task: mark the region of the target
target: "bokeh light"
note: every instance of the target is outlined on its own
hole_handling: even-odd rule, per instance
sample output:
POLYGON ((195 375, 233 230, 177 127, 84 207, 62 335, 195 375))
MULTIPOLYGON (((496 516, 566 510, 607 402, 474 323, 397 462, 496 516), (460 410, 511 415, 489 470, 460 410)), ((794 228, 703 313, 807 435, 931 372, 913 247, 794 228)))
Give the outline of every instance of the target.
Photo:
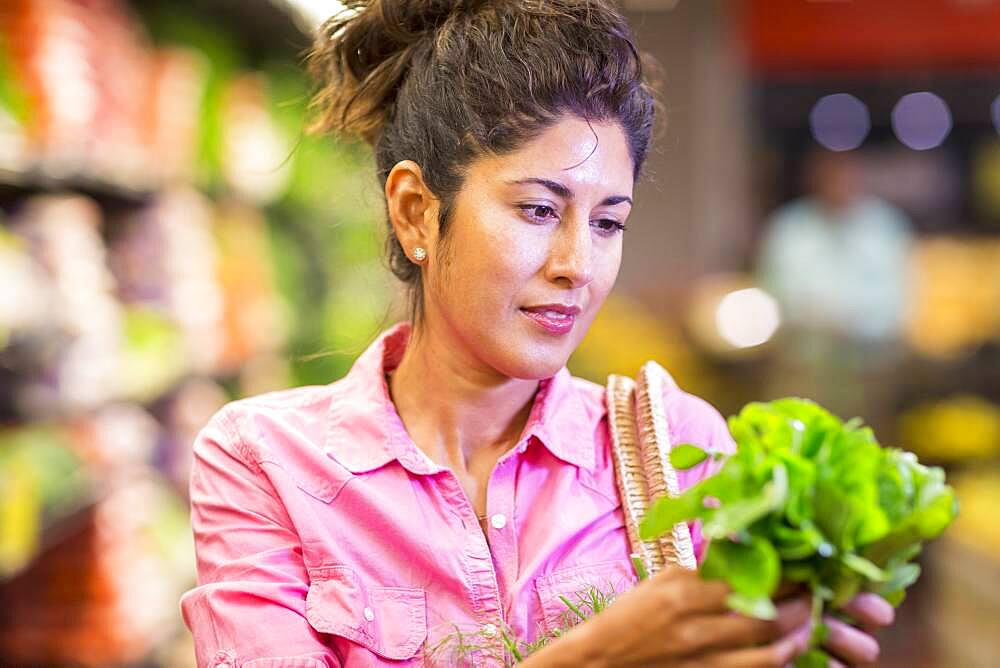
POLYGON ((892 126, 898 140, 913 150, 927 150, 938 147, 945 140, 952 128, 952 116, 949 107, 942 98, 932 92, 922 91, 905 95, 897 102, 892 112, 892 126))
POLYGON ((1000 133, 1000 94, 994 100, 991 106, 991 116, 994 126, 998 133, 1000 133))
POLYGON ((720 302, 716 310, 716 324, 721 337, 736 348, 748 348, 763 344, 771 338, 780 324, 779 308, 775 299, 760 288, 747 288, 729 293, 720 302))
POLYGON ((810 113, 810 128, 813 136, 818 143, 828 149, 835 151, 853 150, 863 143, 871 128, 870 114, 866 105, 855 96, 845 93, 838 93, 821 97, 813 107, 810 113))

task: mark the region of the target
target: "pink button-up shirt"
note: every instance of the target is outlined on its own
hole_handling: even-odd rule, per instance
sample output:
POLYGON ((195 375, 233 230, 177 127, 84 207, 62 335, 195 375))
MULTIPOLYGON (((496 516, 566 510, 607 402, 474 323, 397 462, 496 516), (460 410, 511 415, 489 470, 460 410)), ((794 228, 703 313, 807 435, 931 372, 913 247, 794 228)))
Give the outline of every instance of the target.
MULTIPOLYGON (((499 459, 489 479, 487 503, 489 542, 456 475, 430 460, 412 441, 390 399, 383 374, 398 364, 409 337, 409 325, 400 323, 382 335, 361 355, 345 378, 325 386, 300 387, 236 401, 223 408, 196 437, 190 482, 191 514, 197 558, 198 584, 181 598, 181 612, 194 637, 198 666, 237 668, 346 666, 503 665, 502 628, 527 642, 560 625, 566 609, 559 596, 577 600, 580 591, 592 585, 606 593, 622 592, 636 583, 611 458, 603 387, 571 376, 566 368, 541 383, 519 443, 499 459), (463 643, 482 647, 463 656, 454 653, 460 632, 463 643)), ((715 451, 732 452, 734 446, 721 414, 703 400, 675 388, 664 390, 672 443, 690 442, 715 451)), ((713 473, 719 465, 710 459, 679 476, 682 489, 713 473)), ((696 555, 702 553, 700 533, 693 527, 696 555)))

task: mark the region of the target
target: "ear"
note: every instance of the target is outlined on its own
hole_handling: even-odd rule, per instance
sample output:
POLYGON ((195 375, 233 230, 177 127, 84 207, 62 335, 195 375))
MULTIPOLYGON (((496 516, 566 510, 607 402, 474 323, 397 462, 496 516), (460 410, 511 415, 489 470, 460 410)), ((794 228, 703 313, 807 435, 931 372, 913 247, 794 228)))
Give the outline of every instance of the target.
POLYGON ((424 181, 420 166, 412 160, 405 160, 397 163, 388 174, 385 185, 385 194, 390 222, 396 235, 408 257, 413 258, 413 252, 416 247, 421 247, 426 250, 428 257, 433 257, 438 235, 437 220, 439 208, 439 201, 433 194, 424 181))

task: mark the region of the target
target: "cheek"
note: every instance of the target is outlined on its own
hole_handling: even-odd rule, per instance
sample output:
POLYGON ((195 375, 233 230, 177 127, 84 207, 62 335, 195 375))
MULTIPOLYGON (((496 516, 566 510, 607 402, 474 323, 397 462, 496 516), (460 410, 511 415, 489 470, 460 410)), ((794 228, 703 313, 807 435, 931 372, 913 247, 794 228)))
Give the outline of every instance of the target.
POLYGON ((520 287, 538 271, 540 253, 545 246, 529 226, 520 224, 496 212, 478 211, 451 230, 447 262, 439 277, 438 288, 441 293, 451 296, 452 307, 464 308, 472 303, 505 305, 518 296, 520 287))
POLYGON ((622 254, 622 242, 620 238, 609 241, 607 250, 602 253, 596 263, 592 285, 595 296, 600 295, 606 296, 614 286, 620 269, 622 254))
POLYGON ((594 319, 614 286, 619 272, 621 260, 621 242, 617 241, 614 246, 601 255, 594 268, 594 276, 592 281, 588 286, 588 307, 580 323, 577 343, 584 337, 594 319))
POLYGON ((496 292, 509 291, 532 277, 544 263, 544 255, 546 244, 536 228, 510 220, 506 217, 495 216, 493 224, 484 224, 476 239, 469 242, 478 249, 476 262, 480 280, 488 284, 497 286, 496 292))

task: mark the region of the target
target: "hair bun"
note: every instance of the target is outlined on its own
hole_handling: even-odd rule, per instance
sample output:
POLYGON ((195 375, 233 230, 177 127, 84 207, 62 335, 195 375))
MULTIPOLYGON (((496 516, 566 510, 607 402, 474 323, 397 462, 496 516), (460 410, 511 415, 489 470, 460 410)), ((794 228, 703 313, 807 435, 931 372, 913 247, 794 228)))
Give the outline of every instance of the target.
POLYGON ((310 131, 329 132, 359 136, 372 143, 390 115, 399 89, 420 48, 429 48, 432 41, 426 38, 448 20, 486 5, 486 0, 345 0, 344 9, 325 21, 320 28, 308 57, 309 73, 319 82, 320 88, 312 104, 320 112, 310 126, 310 131))
MULTIPOLYGON (((648 152, 656 113, 654 96, 643 76, 642 58, 617 0, 346 0, 347 10, 328 20, 320 30, 311 57, 311 70, 321 84, 312 108, 317 117, 311 128, 359 135, 372 144, 379 184, 384 188, 394 166, 407 159, 419 165, 423 182, 439 203, 436 214, 439 240, 446 238, 471 163, 484 156, 502 156, 517 150, 566 115, 591 122, 616 123, 621 129, 628 147, 633 179, 637 179, 648 152)), ((411 316, 416 322, 422 310, 424 270, 405 251, 396 234, 396 222, 387 208, 387 257, 390 270, 411 289, 411 316)))

